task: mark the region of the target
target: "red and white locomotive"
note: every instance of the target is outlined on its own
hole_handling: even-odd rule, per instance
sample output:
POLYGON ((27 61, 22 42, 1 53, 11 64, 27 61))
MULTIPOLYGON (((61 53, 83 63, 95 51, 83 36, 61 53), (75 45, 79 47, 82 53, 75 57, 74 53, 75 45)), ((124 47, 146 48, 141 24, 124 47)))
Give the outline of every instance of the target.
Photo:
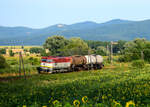
POLYGON ((61 57, 55 57, 51 56, 47 57, 42 57, 41 60, 41 65, 42 66, 38 67, 38 71, 39 73, 44 72, 50 73, 59 72, 63 72, 78 71, 82 70, 95 69, 100 69, 104 66, 103 63, 103 57, 99 55, 86 55, 84 56, 77 56, 61 57))

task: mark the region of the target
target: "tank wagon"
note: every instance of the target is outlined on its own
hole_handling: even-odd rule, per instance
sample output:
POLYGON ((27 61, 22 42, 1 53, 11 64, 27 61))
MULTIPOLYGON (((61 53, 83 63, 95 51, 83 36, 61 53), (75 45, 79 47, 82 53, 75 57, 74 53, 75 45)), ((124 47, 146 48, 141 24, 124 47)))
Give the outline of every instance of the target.
POLYGON ((76 55, 78 56, 61 57, 55 57, 51 56, 47 57, 42 57, 41 59, 41 63, 40 67, 37 68, 37 69, 39 73, 44 72, 50 73, 61 72, 65 72, 78 71, 82 70, 95 69, 99 69, 103 68, 104 64, 103 66, 103 57, 99 55, 88 55, 82 56, 76 55))

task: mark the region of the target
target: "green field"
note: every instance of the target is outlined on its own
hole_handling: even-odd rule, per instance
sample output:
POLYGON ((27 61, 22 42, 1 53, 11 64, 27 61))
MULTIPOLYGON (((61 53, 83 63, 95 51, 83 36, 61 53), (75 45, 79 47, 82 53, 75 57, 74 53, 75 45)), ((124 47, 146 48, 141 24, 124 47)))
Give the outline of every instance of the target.
MULTIPOLYGON (((5 48, 12 49, 10 48, 20 49, 23 47, 21 46, 0 46, 0 48, 5 48)), ((29 49, 35 47, 43 47, 41 46, 24 46, 25 49, 29 49)))
POLYGON ((36 74, 28 76, 26 80, 22 77, 23 78, 15 77, 0 77, 0 107, 22 107, 24 104, 28 107, 40 107, 45 106, 50 107, 57 106, 61 107, 61 105, 68 107, 74 107, 73 104, 74 101, 80 102, 80 106, 85 107, 113 107, 111 106, 118 107, 125 106, 126 102, 133 101, 137 107, 144 107, 150 105, 150 66, 148 65, 142 70, 138 69, 134 69, 130 67, 130 63, 126 64, 119 64, 115 63, 113 66, 105 64, 107 66, 101 70, 96 70, 75 72, 55 74, 36 74), (87 97, 85 104, 81 99, 85 96, 87 97))

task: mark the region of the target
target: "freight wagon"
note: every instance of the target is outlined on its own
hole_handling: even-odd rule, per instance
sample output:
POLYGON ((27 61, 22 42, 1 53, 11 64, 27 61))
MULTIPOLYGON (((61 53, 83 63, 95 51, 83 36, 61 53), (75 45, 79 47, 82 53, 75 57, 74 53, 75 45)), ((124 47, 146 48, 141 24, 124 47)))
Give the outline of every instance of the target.
POLYGON ((39 73, 44 72, 50 73, 61 72, 65 72, 78 71, 82 70, 95 69, 100 69, 104 66, 103 63, 103 57, 99 55, 86 55, 84 56, 77 56, 61 57, 55 57, 51 56, 47 57, 42 57, 41 59, 41 63, 40 67, 37 68, 37 69, 39 73))

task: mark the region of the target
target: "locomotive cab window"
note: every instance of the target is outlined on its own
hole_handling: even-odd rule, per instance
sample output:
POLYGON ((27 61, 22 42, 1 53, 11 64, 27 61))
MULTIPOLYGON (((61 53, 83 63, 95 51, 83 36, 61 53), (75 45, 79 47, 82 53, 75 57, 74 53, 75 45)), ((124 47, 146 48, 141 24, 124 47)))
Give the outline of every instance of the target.
POLYGON ((46 59, 41 59, 42 62, 46 62, 46 59))

